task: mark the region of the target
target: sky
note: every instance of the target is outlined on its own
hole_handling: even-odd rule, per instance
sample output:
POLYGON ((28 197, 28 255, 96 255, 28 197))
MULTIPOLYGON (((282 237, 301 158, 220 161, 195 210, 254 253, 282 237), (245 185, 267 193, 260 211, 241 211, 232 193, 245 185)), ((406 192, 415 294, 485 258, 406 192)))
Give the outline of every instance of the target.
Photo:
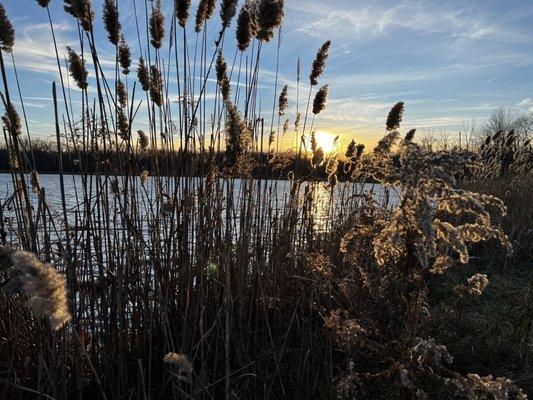
MULTIPOLYGON (((300 109, 308 92, 307 77, 317 50, 326 39, 332 41, 327 69, 319 84, 330 84, 330 92, 327 109, 317 117, 313 127, 340 136, 345 143, 355 137, 357 142, 372 143, 383 135, 386 116, 391 106, 398 101, 404 101, 406 106, 403 129, 457 132, 474 120, 480 125, 496 107, 509 107, 518 111, 533 112, 533 3, 529 0, 482 0, 478 1, 452 0, 374 0, 286 0, 286 13, 281 35, 278 85, 275 81, 277 38, 266 46, 262 54, 259 89, 262 108, 265 114, 271 113, 273 99, 285 83, 289 85, 290 107, 288 117, 294 119, 297 63, 301 59, 302 85, 300 93, 300 109)), ((54 133, 51 97, 51 82, 59 78, 46 12, 32 0, 1 0, 16 31, 14 54, 31 136, 51 137, 54 133)), ((62 9, 63 1, 52 0, 50 8, 61 54, 67 45, 79 48, 75 20, 62 9)), ((96 16, 96 38, 104 66, 113 75, 114 49, 107 41, 101 20, 101 0, 93 0, 96 16)), ((121 22, 135 59, 138 55, 133 0, 120 0, 121 22)), ((220 20, 217 12, 208 28, 213 38, 218 31, 220 20)), ((234 50, 229 43, 224 50, 227 59, 233 59, 234 50)), ((147 124, 139 117, 136 128, 141 129, 147 124)), ((15 84, 10 90, 20 105, 15 84)), ((171 8, 171 0, 163 0, 164 7, 171 8)), ((235 20, 227 35, 234 35, 235 20)), ((144 20, 144 11, 138 10, 138 18, 144 20)), ((198 1, 193 0, 192 11, 194 15, 198 1)), ((96 93, 89 79, 91 97, 96 93)), ((8 73, 13 77, 13 69, 10 65, 8 73)), ((141 0, 136 0, 137 7, 141 8, 141 0)), ((79 94, 73 93, 74 103, 79 94)))

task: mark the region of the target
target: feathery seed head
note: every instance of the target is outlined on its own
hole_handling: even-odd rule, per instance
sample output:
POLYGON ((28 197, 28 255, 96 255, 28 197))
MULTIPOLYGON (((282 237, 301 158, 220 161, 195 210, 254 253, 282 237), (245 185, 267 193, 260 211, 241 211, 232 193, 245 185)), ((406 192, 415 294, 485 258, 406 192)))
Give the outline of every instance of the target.
POLYGON ((257 14, 258 28, 256 35, 258 39, 264 42, 268 42, 274 37, 274 29, 278 27, 283 23, 284 13, 284 0, 260 0, 258 4, 257 14))
POLYGON ((38 3, 41 7, 46 8, 50 2, 50 0, 37 0, 38 3))
POLYGON ((312 86, 318 85, 318 80, 325 70, 326 64, 328 57, 329 53, 329 49, 331 45, 331 41, 327 40, 322 46, 319 50, 315 59, 313 62, 312 70, 310 76, 310 82, 312 86))
POLYGON ((13 104, 9 103, 7 107, 6 106, 6 111, 2 119, 7 130, 13 135, 19 136, 21 132, 21 121, 19 116, 13 104))
POLYGON ((118 120, 117 125, 118 123, 119 136, 125 141, 129 140, 130 138, 129 123, 128 118, 126 114, 122 108, 118 110, 118 114, 117 116, 118 120))
POLYGON ((191 0, 175 0, 175 9, 176 15, 178 19, 178 22, 181 27, 185 27, 188 19, 189 17, 189 9, 191 4, 191 0))
POLYGON ((12 24, 7 17, 4 6, 0 3, 0 50, 3 50, 7 52, 11 52, 13 47, 15 38, 15 34, 14 29, 12 24))
POLYGON ((405 142, 409 142, 412 141, 416 132, 416 129, 410 129, 412 130, 408 131, 404 139, 405 142))
POLYGON ((103 7, 103 19, 105 28, 108 33, 108 37, 110 42, 116 46, 119 43, 121 26, 119 19, 119 13, 114 0, 105 0, 103 7))
POLYGON ((140 130, 137 132, 139 136, 139 145, 141 148, 141 149, 145 150, 148 148, 149 144, 149 140, 148 136, 144 131, 140 130))
POLYGON ((120 40, 118 51, 119 51, 119 62, 122 69, 123 74, 128 75, 130 71, 129 69, 131 65, 131 52, 130 48, 125 39, 124 35, 122 33, 120 40))
POLYGON ((391 109, 389 113, 387 118, 386 127, 387 131, 393 131, 399 128, 403 117, 404 107, 404 103, 402 102, 397 102, 391 109))
POLYGON ((86 89, 88 86, 87 79, 88 73, 85 67, 84 60, 71 48, 67 46, 68 57, 69 61, 69 70, 72 77, 75 81, 77 85, 80 89, 86 89))
POLYGON ((208 1, 206 0, 200 0, 200 2, 197 10, 195 22, 195 32, 200 32, 205 24, 207 11, 208 1))
POLYGON ((320 88, 320 89, 315 96, 313 104, 313 113, 316 115, 323 111, 326 107, 327 98, 329 89, 329 85, 325 85, 320 88))
POLYGON ((145 170, 141 173, 140 178, 141 182, 143 185, 146 184, 149 178, 149 172, 146 170, 145 170))
POLYGON ((225 60, 221 51, 219 51, 216 63, 216 67, 217 81, 220 87, 220 88, 224 102, 230 100, 231 94, 231 86, 230 81, 227 74, 227 64, 225 60))
POLYGON ((250 8, 247 3, 242 6, 237 20, 236 37, 239 50, 243 51, 247 49, 251 42, 253 35, 252 17, 250 8))
POLYGON ((92 27, 92 21, 94 18, 94 12, 92 8, 91 0, 64 0, 64 10, 70 14, 78 20, 83 29, 87 32, 91 31, 92 27))
POLYGON ((288 85, 285 85, 279 97, 279 109, 278 114, 279 116, 283 116, 288 106, 288 85))
POLYGON ((121 107, 124 108, 127 106, 127 102, 128 96, 125 86, 123 82, 119 80, 117 83, 117 87, 116 88, 118 100, 121 107))
POLYGON ((345 156, 348 160, 352 160, 355 156, 356 154, 356 143, 354 139, 352 139, 352 140, 347 147, 346 154, 345 152, 345 156))
POLYGON ((163 79, 158 67, 155 65, 150 66, 150 75, 151 79, 150 84, 150 96, 152 101, 158 106, 162 106, 163 102, 163 79))
POLYGON ((148 91, 150 88, 150 77, 148 69, 142 56, 139 60, 137 75, 142 88, 144 91, 148 91))
POLYGON ((222 0, 220 13, 222 22, 223 28, 226 28, 230 26, 232 20, 236 14, 236 10, 238 1, 236 0, 222 0))
POLYGON ((164 28, 165 19, 164 15, 161 10, 161 1, 157 0, 156 5, 153 11, 149 21, 149 27, 151 38, 151 44, 157 49, 161 48, 165 32, 165 26, 164 28))

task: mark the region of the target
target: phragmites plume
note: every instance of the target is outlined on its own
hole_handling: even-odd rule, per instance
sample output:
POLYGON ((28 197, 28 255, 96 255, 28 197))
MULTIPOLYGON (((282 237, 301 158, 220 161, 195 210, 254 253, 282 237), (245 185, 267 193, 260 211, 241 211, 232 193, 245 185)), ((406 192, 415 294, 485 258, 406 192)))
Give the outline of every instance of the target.
POLYGON ((254 33, 253 22, 250 8, 247 2, 241 8, 237 21, 236 37, 239 50, 243 51, 248 48, 252 40, 254 33))
POLYGON ((117 84, 116 90, 119 103, 121 107, 125 108, 127 105, 127 101, 128 95, 125 86, 123 82, 119 80, 117 84))
POLYGON ((163 362, 171 364, 178 366, 179 369, 183 371, 188 372, 192 371, 192 366, 186 355, 182 354, 173 353, 169 353, 164 356, 163 362))
POLYGON ((320 89, 316 94, 314 99, 313 106, 313 114, 317 115, 318 114, 323 111, 326 107, 327 98, 329 89, 329 85, 325 85, 320 88, 320 89))
POLYGON ((185 27, 187 23, 187 21, 189 17, 189 9, 191 4, 191 0, 175 0, 175 11, 178 22, 181 27, 185 27))
POLYGON ((220 14, 222 22, 223 28, 226 28, 230 26, 232 20, 236 14, 236 10, 238 1, 236 0, 222 0, 220 14))
POLYGON ((315 167, 321 166, 324 162, 325 158, 325 154, 322 148, 323 147, 318 147, 313 153, 312 161, 312 165, 315 167))
POLYGON ((7 130, 13 135, 20 135, 21 131, 21 121, 18 113, 15 108, 13 104, 9 103, 6 108, 6 111, 2 119, 7 130))
POLYGON ((12 265, 14 274, 14 278, 20 282, 26 298, 26 306, 32 310, 36 315, 49 318, 51 326, 54 331, 58 330, 71 320, 71 315, 69 311, 67 298, 66 283, 64 276, 56 271, 52 265, 43 263, 32 253, 25 251, 18 251, 0 246, 0 253, 3 262, 12 265))
POLYGON ((201 31, 205 23, 207 16, 207 11, 208 1, 206 0, 200 0, 200 2, 197 10, 195 24, 195 32, 198 32, 197 33, 201 31))
POLYGON ((129 69, 131 65, 131 52, 130 48, 125 39, 124 35, 121 35, 119 46, 119 54, 118 56, 120 65, 122 69, 122 71, 125 75, 129 74, 130 70, 129 69))
POLYGON ((311 133, 310 144, 311 150, 314 154, 315 153, 318 147, 318 144, 316 138, 316 133, 314 129, 311 133))
POLYGON ((30 174, 30 185, 34 193, 38 193, 40 190, 40 184, 39 173, 38 175, 37 171, 33 170, 30 174))
POLYGON ((138 78, 142 88, 144 91, 148 91, 150 88, 150 77, 148 69, 142 56, 139 60, 137 75, 138 78))
POLYGON ((404 107, 404 103, 400 101, 393 106, 390 111, 387 118, 386 127, 386 131, 391 131, 395 130, 399 128, 403 117, 404 107))
POLYGON ((87 32, 91 31, 92 27, 92 21, 94 18, 94 12, 92 8, 91 0, 64 0, 64 10, 68 13, 75 17, 79 22, 83 29, 87 32))
POLYGON ((284 13, 284 0, 261 0, 258 5, 257 14, 257 19, 259 26, 255 37, 264 42, 268 42, 274 37, 274 29, 278 27, 283 23, 284 13))
POLYGON ((119 13, 114 0, 105 0, 103 7, 103 19, 105 28, 108 33, 108 38, 110 42, 116 46, 118 44, 120 37, 121 25, 119 19, 119 13))
POLYGON ((41 7, 46 8, 50 2, 50 0, 37 0, 38 3, 41 7))
POLYGON ((243 158, 251 141, 251 135, 249 130, 242 118, 235 104, 228 100, 226 103, 227 112, 226 133, 226 143, 225 162, 228 168, 236 172, 244 171, 248 166, 243 158))
POLYGON ((143 185, 147 183, 149 178, 149 172, 146 170, 145 170, 141 173, 140 178, 141 182, 143 185))
POLYGON ((345 157, 349 160, 351 161, 355 156, 356 154, 356 143, 354 139, 352 139, 352 140, 347 147, 347 149, 345 153, 345 157))
POLYGON ((163 102, 163 83, 162 76, 159 69, 155 64, 150 67, 150 75, 151 79, 150 84, 150 96, 152 101, 158 106, 162 106, 163 102))
POLYGON ((278 114, 279 116, 283 116, 288 106, 288 87, 289 86, 285 85, 281 92, 280 96, 279 97, 279 109, 278 114))
POLYGON ((221 51, 219 51, 216 63, 216 67, 217 81, 220 87, 222 95, 224 101, 229 101, 231 94, 231 86, 230 81, 227 74, 227 64, 225 60, 221 51))
POLYGON ((86 89, 88 85, 87 80, 88 73, 85 67, 84 60, 71 48, 67 46, 68 55, 69 63, 69 70, 72 77, 75 81, 77 85, 80 89, 86 89))
POLYGON ((284 135, 288 132, 289 126, 289 119, 286 119, 283 126, 283 135, 284 135))
POLYGON ((298 132, 300 127, 301 121, 301 113, 299 112, 296 117, 295 122, 295 131, 298 132))
POLYGON ((416 129, 410 129, 412 130, 408 131, 404 139, 407 143, 408 142, 412 141, 416 132, 416 129))
POLYGON ((118 120, 117 124, 118 124, 119 135, 122 139, 126 141, 129 140, 130 136, 129 123, 128 118, 126 114, 123 109, 119 109, 117 118, 118 120))
POLYGON ((13 26, 7 17, 4 7, 1 3, 0 5, 0 49, 7 52, 11 52, 14 44, 15 35, 13 26))
POLYGON ((326 64, 328 57, 329 53, 329 49, 331 45, 331 41, 327 40, 322 46, 319 50, 315 59, 313 62, 312 70, 310 76, 310 82, 312 86, 317 85, 319 77, 322 75, 325 70, 326 64))
POLYGON ((149 140, 148 136, 144 131, 140 130, 137 132, 139 137, 138 142, 141 149, 145 150, 148 148, 149 144, 149 140))
POLYGON ((164 25, 165 19, 164 15, 161 10, 161 1, 157 0, 156 5, 153 11, 149 21, 149 27, 151 38, 151 43, 156 49, 160 49, 162 45, 163 37, 164 39, 165 30, 164 25))

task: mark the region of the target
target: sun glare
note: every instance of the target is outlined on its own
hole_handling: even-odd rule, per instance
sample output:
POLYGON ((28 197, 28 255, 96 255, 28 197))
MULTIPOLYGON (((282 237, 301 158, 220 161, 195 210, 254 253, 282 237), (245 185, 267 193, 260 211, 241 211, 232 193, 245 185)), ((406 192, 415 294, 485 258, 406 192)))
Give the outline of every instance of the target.
POLYGON ((315 135, 318 147, 321 147, 325 153, 328 153, 334 150, 335 143, 335 135, 325 131, 317 131, 315 135))

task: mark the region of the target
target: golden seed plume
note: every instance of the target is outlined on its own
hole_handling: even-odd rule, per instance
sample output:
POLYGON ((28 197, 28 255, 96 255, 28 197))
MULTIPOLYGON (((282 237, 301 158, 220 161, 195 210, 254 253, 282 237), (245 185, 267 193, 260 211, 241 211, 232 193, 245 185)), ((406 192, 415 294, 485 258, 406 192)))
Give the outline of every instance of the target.
POLYGON ((259 26, 256 35, 258 39, 264 42, 268 42, 274 37, 274 29, 282 25, 284 16, 284 0, 260 0, 258 4, 257 13, 257 21, 259 22, 259 26))
POLYGON ((110 42, 116 46, 119 42, 120 38, 121 25, 119 19, 119 13, 114 0, 105 0, 103 7, 103 19, 105 28, 108 34, 108 38, 110 42))
POLYGON ((386 129, 387 131, 391 131, 395 130, 399 128, 403 117, 404 107, 404 103, 402 102, 397 102, 391 109, 388 115, 386 125, 386 129))
POLYGON ((164 15, 161 10, 161 1, 157 0, 156 5, 153 11, 149 21, 149 27, 151 38, 151 43, 156 49, 160 49, 162 45, 163 37, 164 39, 165 30, 164 25, 165 19, 164 15))
POLYGON ((407 142, 409 142, 413 140, 416 132, 416 129, 410 129, 412 130, 408 131, 404 139, 407 142))
POLYGON ((238 1, 236 0, 222 0, 220 13, 222 22, 223 28, 226 28, 230 26, 232 20, 236 14, 236 10, 238 1))
POLYGON ((148 136, 144 131, 140 130, 137 132, 139 136, 139 145, 141 148, 141 149, 145 150, 148 148, 149 144, 149 140, 148 136))
POLYGON ((327 61, 329 54, 329 49, 331 45, 331 41, 327 40, 322 46, 319 50, 315 59, 313 62, 312 70, 310 76, 310 82, 312 86, 317 85, 319 77, 322 75, 325 70, 327 61))
POLYGON ((230 100, 231 94, 231 86, 230 81, 227 74, 227 64, 225 60, 221 51, 219 51, 216 63, 216 67, 217 81, 220 87, 220 88, 224 102, 230 100))
POLYGON ((138 78, 142 88, 144 91, 148 91, 150 88, 150 77, 148 69, 142 56, 139 60, 137 75, 138 78))
POLYGON ((80 89, 86 89, 88 86, 87 79, 88 73, 85 67, 85 64, 81 57, 71 48, 67 46, 68 57, 69 61, 69 70, 72 77, 75 81, 77 85, 80 89))
POLYGON ((13 104, 10 103, 6 108, 6 111, 2 119, 7 130, 13 135, 20 135, 21 131, 21 121, 19 116, 13 104))
POLYGON ((127 75, 130 71, 129 69, 131 65, 131 52, 130 48, 125 39, 124 35, 122 34, 120 39, 119 46, 118 51, 119 49, 119 62, 122 69, 123 74, 127 75))
POLYGON ((316 94, 314 99, 313 106, 313 114, 317 115, 318 114, 323 111, 326 107, 327 98, 329 89, 329 85, 323 85, 316 94))
POLYGON ((250 7, 249 8, 248 3, 245 3, 241 9, 237 20, 236 37, 239 50, 243 51, 247 49, 252 41, 253 35, 252 19, 250 7))
POLYGON ((7 17, 4 7, 1 3, 0 6, 0 49, 7 52, 11 52, 13 47, 15 38, 15 34, 13 26, 7 17))

